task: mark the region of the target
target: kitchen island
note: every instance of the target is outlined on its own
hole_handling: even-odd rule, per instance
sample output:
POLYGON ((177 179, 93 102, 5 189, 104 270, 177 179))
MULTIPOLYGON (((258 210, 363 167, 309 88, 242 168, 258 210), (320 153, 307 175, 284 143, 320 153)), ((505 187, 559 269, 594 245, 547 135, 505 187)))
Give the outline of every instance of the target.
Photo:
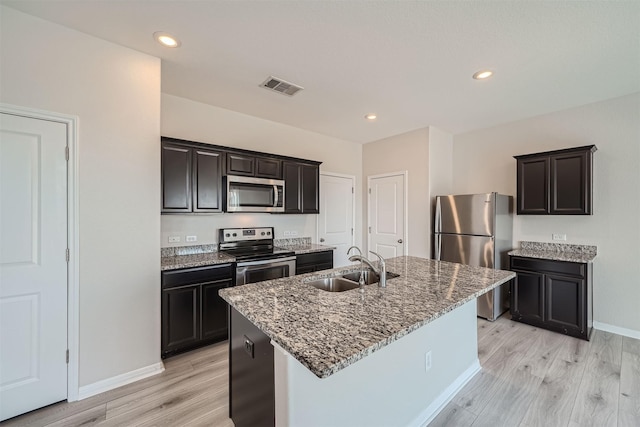
POLYGON ((387 281, 387 288, 379 288, 376 284, 343 292, 327 292, 310 286, 308 282, 316 278, 333 276, 359 269, 354 266, 263 282, 223 290, 219 293, 235 310, 269 337, 274 348, 275 382, 275 417, 277 426, 348 425, 421 425, 430 420, 441 408, 478 370, 475 299, 480 295, 512 279, 515 273, 411 257, 397 257, 387 261, 387 270, 401 276, 387 281))

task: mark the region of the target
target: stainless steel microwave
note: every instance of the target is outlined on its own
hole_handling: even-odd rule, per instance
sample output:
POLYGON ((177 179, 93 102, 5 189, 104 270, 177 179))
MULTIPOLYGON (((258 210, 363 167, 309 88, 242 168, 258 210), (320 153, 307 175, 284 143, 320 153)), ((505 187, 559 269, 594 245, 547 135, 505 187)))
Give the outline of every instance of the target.
POLYGON ((248 177, 228 175, 226 178, 226 185, 224 201, 225 212, 284 212, 284 190, 285 182, 281 180, 248 177))

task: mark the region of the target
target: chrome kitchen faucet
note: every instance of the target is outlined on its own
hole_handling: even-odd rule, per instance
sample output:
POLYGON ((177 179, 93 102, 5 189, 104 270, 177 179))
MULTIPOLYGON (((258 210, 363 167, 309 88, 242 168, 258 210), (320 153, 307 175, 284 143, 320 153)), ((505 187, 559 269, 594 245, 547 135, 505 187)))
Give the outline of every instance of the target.
MULTIPOLYGON (((370 260, 365 257, 361 255, 354 255, 349 257, 349 261, 359 261, 368 265, 373 271, 373 272, 379 276, 379 287, 386 287, 386 266, 384 258, 377 253, 372 251, 368 251, 375 255, 379 258, 379 269, 376 269, 370 260)), ((362 279, 362 272, 361 277, 362 279)))

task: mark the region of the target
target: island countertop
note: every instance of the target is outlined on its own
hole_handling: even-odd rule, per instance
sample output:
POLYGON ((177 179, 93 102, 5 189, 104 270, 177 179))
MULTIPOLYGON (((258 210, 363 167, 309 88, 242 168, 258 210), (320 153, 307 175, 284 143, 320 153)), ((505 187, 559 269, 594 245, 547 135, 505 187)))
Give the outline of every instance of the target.
POLYGON ((327 292, 313 287, 307 283, 317 278, 334 276, 360 269, 357 265, 240 286, 221 290, 220 296, 318 377, 325 378, 428 323, 515 277, 515 273, 414 257, 404 256, 386 260, 387 270, 401 276, 387 281, 387 288, 380 288, 377 284, 367 285, 363 291, 358 289, 342 292, 327 292))

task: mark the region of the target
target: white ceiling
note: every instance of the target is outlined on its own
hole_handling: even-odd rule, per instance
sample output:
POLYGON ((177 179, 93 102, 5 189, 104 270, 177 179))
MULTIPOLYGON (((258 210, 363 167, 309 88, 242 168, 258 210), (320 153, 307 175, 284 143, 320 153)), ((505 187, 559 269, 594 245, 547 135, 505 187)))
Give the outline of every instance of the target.
POLYGON ((171 94, 347 140, 364 143, 431 125, 457 134, 640 91, 640 1, 277 1, 103 0, 11 1, 1 0, 2 4, 116 43, 162 58, 162 92, 171 94), (306 88, 291 98, 258 87, 271 74, 306 88), (156 30, 172 33, 182 41, 180 49, 161 48, 151 37, 156 30), (472 73, 485 67, 495 71, 494 77, 486 81, 471 80, 472 73), (376 112, 380 118, 372 124, 364 119, 365 113, 376 112))

